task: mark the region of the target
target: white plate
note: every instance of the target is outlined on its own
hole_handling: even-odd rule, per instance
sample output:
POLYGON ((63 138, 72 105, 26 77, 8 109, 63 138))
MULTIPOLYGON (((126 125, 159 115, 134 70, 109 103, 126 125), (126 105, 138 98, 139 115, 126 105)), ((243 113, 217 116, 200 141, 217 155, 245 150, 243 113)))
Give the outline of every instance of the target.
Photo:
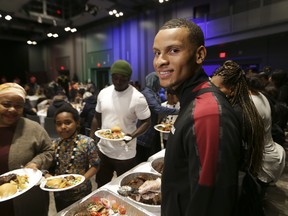
POLYGON ((124 140, 125 136, 126 135, 122 132, 121 132, 124 137, 122 138, 116 139, 112 139, 106 138, 100 135, 102 134, 99 133, 107 131, 107 130, 111 130, 109 129, 100 129, 102 130, 97 130, 95 133, 96 136, 102 139, 110 141, 120 141, 124 140))
POLYGON ((165 131, 158 128, 162 126, 164 127, 164 125, 162 124, 158 124, 154 126, 154 129, 160 132, 165 133, 170 133, 170 131, 165 131))
POLYGON ((10 174, 23 175, 27 175, 28 177, 28 183, 25 185, 28 186, 24 189, 22 190, 17 189, 19 190, 14 194, 10 196, 1 199, 0 197, 0 202, 2 202, 16 197, 26 192, 30 189, 40 181, 42 177, 42 173, 40 170, 34 171, 33 169, 27 168, 23 168, 21 169, 13 170, 1 175, 1 176, 5 176, 10 174))
POLYGON ((42 190, 55 192, 68 190, 77 186, 84 182, 85 178, 83 175, 75 174, 62 174, 64 175, 52 176, 54 177, 49 177, 45 179, 41 182, 40 187, 42 190), (47 181, 48 180, 56 178, 63 178, 67 176, 71 176, 71 175, 75 177, 81 177, 81 178, 80 182, 76 184, 69 187, 68 187, 57 189, 46 188, 45 186, 47 181))

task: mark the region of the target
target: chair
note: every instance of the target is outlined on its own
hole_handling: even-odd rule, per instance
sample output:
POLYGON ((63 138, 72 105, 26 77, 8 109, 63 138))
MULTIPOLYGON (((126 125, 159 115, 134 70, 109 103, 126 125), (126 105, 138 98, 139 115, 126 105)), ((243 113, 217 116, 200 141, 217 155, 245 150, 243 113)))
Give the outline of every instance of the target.
POLYGON ((37 115, 32 115, 26 114, 26 118, 30 119, 31 120, 39 123, 40 125, 40 117, 37 115))
POLYGON ((51 139, 55 139, 59 137, 56 131, 55 126, 54 118, 52 117, 45 117, 44 126, 44 127, 51 139))

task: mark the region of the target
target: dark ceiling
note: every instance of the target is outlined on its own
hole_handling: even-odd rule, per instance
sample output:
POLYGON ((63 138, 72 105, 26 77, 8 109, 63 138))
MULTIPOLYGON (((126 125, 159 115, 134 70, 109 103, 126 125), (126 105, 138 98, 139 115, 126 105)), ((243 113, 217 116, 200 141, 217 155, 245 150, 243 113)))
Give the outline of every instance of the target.
POLYGON ((66 34, 63 27, 69 26, 75 27, 79 30, 91 27, 94 24, 107 22, 111 22, 116 18, 107 13, 113 8, 124 13, 124 18, 137 14, 146 10, 160 6, 157 0, 12 0, 0 0, 0 12, 2 16, 0 19, 0 39, 23 41, 31 40, 42 41, 48 39, 47 33, 51 31, 60 35, 66 34), (12 20, 8 21, 3 18, 7 15, 12 15, 12 20))

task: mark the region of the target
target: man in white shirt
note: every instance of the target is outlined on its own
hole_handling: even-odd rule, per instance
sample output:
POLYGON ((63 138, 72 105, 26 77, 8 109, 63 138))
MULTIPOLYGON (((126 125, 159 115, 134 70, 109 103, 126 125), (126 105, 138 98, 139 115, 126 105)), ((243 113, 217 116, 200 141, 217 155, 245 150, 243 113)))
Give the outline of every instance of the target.
POLYGON ((96 181, 98 185, 98 188, 110 181, 115 170, 118 176, 132 168, 136 165, 135 159, 136 151, 136 137, 144 133, 149 127, 151 123, 150 116, 151 114, 146 100, 142 93, 132 86, 129 83, 132 72, 130 64, 123 60, 117 60, 111 67, 110 71, 112 78, 112 85, 101 90, 97 99, 96 112, 92 121, 90 136, 94 138, 94 132, 98 129, 110 129, 115 126, 121 127, 122 132, 132 137, 132 141, 111 141, 100 139, 98 143, 98 153, 101 160, 99 172, 96 175, 96 181), (136 126, 138 119, 142 124, 137 127, 136 126))

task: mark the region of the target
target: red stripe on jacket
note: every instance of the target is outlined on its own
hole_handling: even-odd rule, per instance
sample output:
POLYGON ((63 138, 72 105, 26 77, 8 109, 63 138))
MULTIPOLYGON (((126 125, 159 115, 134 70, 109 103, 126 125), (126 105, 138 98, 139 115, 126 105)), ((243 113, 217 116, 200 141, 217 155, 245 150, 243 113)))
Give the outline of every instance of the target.
POLYGON ((199 184, 207 186, 213 186, 216 178, 216 174, 219 157, 219 148, 220 126, 220 114, 217 101, 216 102, 215 98, 211 92, 204 94, 197 97, 195 101, 194 117, 196 142, 198 149, 199 158, 200 158, 201 167, 199 179, 199 184))

